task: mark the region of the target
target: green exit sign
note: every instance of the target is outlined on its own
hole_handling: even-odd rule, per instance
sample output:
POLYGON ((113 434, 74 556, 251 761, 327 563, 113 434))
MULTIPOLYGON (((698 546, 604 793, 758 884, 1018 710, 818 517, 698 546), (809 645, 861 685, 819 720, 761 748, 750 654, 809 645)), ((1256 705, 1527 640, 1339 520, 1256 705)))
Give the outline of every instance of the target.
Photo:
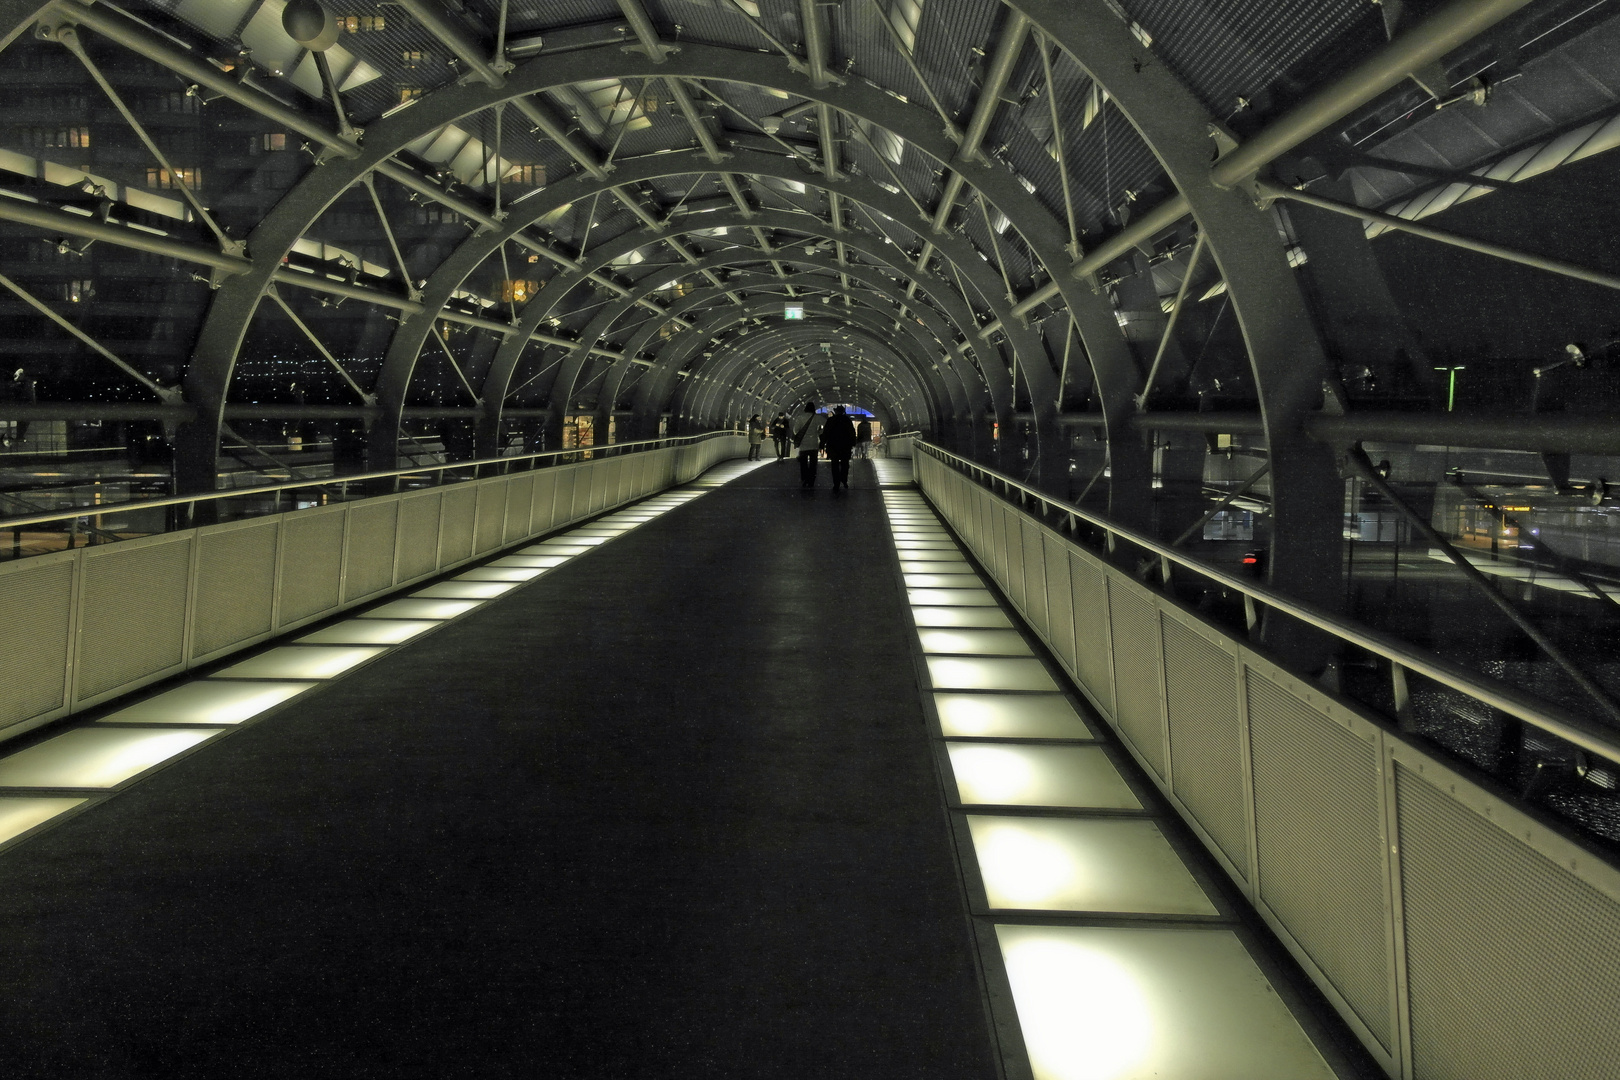
POLYGON ((801 305, 784 305, 784 318, 788 320, 803 320, 805 308, 801 305))

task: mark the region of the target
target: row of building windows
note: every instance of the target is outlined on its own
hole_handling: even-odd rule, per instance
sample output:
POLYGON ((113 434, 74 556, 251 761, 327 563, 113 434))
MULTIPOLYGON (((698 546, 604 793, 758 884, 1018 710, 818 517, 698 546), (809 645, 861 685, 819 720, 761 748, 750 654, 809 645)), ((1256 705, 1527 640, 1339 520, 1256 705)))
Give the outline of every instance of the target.
POLYGON ((35 127, 15 128, 13 133, 18 145, 27 149, 71 148, 79 149, 88 148, 91 144, 91 132, 89 127, 80 126, 72 127, 35 127))
POLYGON ((381 15, 371 16, 362 16, 351 15, 337 17, 336 22, 340 30, 351 33, 382 31, 386 29, 385 17, 381 15))
POLYGON ((146 186, 150 188, 169 190, 178 190, 182 185, 195 192, 201 188, 201 170, 196 168, 178 168, 173 170, 160 168, 147 168, 146 173, 147 177, 146 186))

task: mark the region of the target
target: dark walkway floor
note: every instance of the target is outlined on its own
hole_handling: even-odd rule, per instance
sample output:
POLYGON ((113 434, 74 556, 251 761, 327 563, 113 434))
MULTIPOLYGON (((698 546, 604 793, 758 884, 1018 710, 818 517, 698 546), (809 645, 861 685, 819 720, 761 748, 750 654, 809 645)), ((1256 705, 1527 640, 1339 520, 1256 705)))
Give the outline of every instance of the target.
POLYGON ((793 463, 770 464, 363 668, 9 852, 0 861, 0 1068, 7 1077, 677 1077, 978 1078, 996 1074, 964 910, 918 698, 903 596, 869 466, 858 465, 853 492, 801 494, 793 463))

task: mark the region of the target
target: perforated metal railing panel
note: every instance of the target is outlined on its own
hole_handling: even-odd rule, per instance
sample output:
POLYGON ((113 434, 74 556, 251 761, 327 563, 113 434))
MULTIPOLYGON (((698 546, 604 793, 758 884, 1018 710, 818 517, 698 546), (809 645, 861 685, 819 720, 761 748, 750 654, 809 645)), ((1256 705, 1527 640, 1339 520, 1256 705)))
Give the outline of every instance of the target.
POLYGON ((74 568, 72 561, 61 561, 0 574, 0 612, 26 612, 28 617, 0 619, 0 728, 61 707, 65 697, 65 674, 71 622, 71 585, 74 568))
POLYGON ((344 598, 346 602, 377 593, 389 587, 393 581, 394 552, 398 515, 398 504, 395 500, 376 504, 357 504, 349 509, 348 558, 345 574, 344 598))
POLYGON ((1247 877, 1249 868, 1243 761, 1235 657, 1167 614, 1162 620, 1166 697, 1174 791, 1242 876, 1247 877))
POLYGON ((1055 538, 1048 536, 1044 539, 1043 563, 1045 568, 1047 620, 1046 640, 1054 653, 1072 674, 1077 671, 1075 657, 1073 597, 1067 552, 1055 538))
POLYGON ((1168 764, 1162 724, 1160 674, 1160 637, 1158 610, 1116 579, 1109 579, 1107 589, 1113 636, 1113 654, 1118 726, 1162 781, 1168 777, 1168 764))
POLYGON ((400 509, 399 549, 397 563, 398 579, 403 582, 428 574, 437 568, 437 555, 441 496, 438 492, 401 500, 400 509))
POLYGON ((1258 886, 1263 900, 1387 1051, 1393 1051, 1392 978, 1377 748, 1260 673, 1245 668, 1256 819, 1258 886))
POLYGON ((193 539, 186 535, 142 546, 116 546, 84 559, 76 699, 84 701, 138 679, 172 668, 183 662, 188 581, 193 539))
POLYGON ((203 534, 200 538, 192 655, 200 657, 272 630, 277 548, 281 531, 279 522, 271 522, 223 532, 203 534))
POLYGON ((477 490, 475 552, 482 553, 492 550, 502 543, 506 496, 506 481, 480 484, 477 490))
POLYGON ((463 561, 471 556, 477 497, 476 487, 449 489, 444 494, 441 516, 440 565, 447 566, 463 561))
POLYGON ((529 534, 534 488, 534 478, 532 474, 515 477, 507 483, 507 506, 502 542, 511 543, 529 534))
POLYGON ((345 513, 341 510, 302 518, 294 515, 284 522, 280 621, 282 625, 293 623, 337 606, 339 602, 345 513))
POLYGON ((1111 715, 1114 710, 1113 678, 1109 660, 1109 604, 1105 579, 1101 571, 1077 554, 1070 554, 1069 564, 1072 586, 1077 674, 1080 681, 1102 705, 1103 711, 1111 715))
POLYGON ((1615 1003, 1620 1001, 1620 905, 1403 766, 1396 769, 1414 1080, 1612 1080, 1620 1069, 1620 1023, 1616 1022, 1615 1003))
POLYGON ((1024 521, 1021 528, 1022 562, 1024 574, 1024 592, 1023 609, 1026 619, 1036 630, 1044 635, 1048 632, 1044 559, 1043 531, 1034 522, 1024 521))

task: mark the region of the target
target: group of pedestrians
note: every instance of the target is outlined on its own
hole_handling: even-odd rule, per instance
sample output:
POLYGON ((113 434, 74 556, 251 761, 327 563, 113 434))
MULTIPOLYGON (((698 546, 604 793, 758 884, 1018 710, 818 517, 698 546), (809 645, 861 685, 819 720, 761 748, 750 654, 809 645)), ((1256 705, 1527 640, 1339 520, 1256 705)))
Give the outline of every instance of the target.
POLYGON ((768 431, 774 442, 778 460, 786 459, 791 446, 798 455, 802 488, 814 488, 820 452, 826 451, 830 464, 834 490, 847 489, 851 459, 858 447, 863 457, 871 439, 871 423, 864 419, 857 425, 842 406, 835 406, 830 415, 819 414, 815 401, 806 402, 801 414, 790 422, 786 413, 779 413, 768 427, 757 413, 748 423, 749 460, 759 460, 764 439, 768 431))

